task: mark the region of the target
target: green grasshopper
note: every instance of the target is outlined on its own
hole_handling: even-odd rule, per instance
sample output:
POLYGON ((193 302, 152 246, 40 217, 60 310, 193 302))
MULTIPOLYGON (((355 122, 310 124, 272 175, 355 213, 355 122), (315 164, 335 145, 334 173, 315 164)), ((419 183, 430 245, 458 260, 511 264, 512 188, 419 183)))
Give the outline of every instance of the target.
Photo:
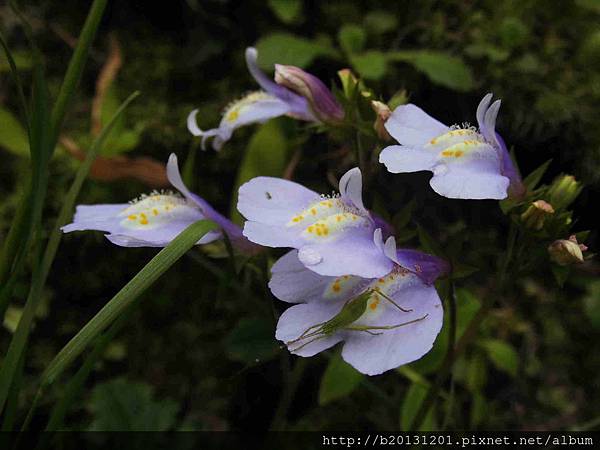
POLYGON ((340 312, 327 321, 319 323, 308 328, 297 338, 286 342, 286 345, 292 345, 301 340, 310 339, 309 341, 290 351, 297 351, 317 340, 330 336, 335 332, 339 330, 348 330, 365 332, 372 335, 379 335, 383 332, 375 332, 371 330, 387 330, 409 325, 423 320, 429 315, 427 314, 417 319, 395 325, 385 326, 369 326, 351 325, 355 322, 363 315, 367 307, 367 303, 372 294, 380 295, 386 300, 403 312, 411 312, 413 309, 405 309, 398 305, 388 296, 377 289, 370 288, 358 296, 347 301, 340 312))

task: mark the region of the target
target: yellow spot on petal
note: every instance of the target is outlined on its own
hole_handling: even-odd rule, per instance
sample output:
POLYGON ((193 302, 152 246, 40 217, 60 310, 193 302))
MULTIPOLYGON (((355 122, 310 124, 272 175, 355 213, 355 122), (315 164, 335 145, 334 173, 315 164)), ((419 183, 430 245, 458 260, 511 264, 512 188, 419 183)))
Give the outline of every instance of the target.
POLYGON ((133 214, 131 215, 129 215, 128 218, 130 220, 135 220, 137 219, 137 215, 133 214))
POLYGON ((153 208, 152 211, 153 215, 156 216, 160 213, 159 212, 156 208, 153 208))
POLYGON ((448 157, 453 156, 454 153, 455 152, 446 150, 442 152, 442 156, 448 157))
POLYGON ((462 156, 464 153, 463 151, 459 150, 455 152, 454 156, 458 158, 462 156))
POLYGON ((311 212, 312 215, 316 215, 317 213, 317 209, 315 208, 311 208, 310 212, 311 212))

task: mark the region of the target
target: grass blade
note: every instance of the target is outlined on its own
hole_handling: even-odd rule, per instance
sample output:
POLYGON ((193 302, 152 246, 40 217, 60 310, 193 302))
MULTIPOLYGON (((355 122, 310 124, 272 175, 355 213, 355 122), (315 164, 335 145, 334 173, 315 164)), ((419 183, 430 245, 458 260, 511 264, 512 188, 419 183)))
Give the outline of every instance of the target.
POLYGON ((0 412, 3 408, 16 370, 16 364, 26 345, 32 323, 41 298, 41 292, 44 286, 62 236, 60 229, 67 221, 73 209, 77 196, 95 158, 120 115, 125 109, 140 93, 135 92, 125 101, 117 111, 109 123, 98 137, 90 149, 83 163, 80 167, 72 184, 65 198, 54 228, 51 233, 48 243, 41 262, 34 273, 30 290, 24 309, 23 314, 11 341, 6 356, 0 369, 0 412))
POLYGON ((91 44, 95 36, 108 0, 94 0, 78 39, 77 45, 70 61, 55 104, 52 110, 51 119, 51 125, 53 141, 55 145, 68 106, 74 97, 75 91, 81 77, 84 65, 88 55, 91 44))
POLYGON ((133 301, 147 289, 169 268, 207 233, 218 228, 216 224, 207 220, 201 220, 189 226, 161 251, 95 315, 59 353, 53 360, 43 374, 41 383, 42 387, 51 384, 86 347, 103 331, 121 315, 133 301))

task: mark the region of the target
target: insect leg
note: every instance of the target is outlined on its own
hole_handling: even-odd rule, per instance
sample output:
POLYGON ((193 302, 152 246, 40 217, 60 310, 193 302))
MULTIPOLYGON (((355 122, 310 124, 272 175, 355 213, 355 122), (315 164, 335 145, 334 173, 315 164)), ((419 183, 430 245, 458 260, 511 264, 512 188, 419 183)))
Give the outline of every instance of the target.
POLYGON ((403 312, 411 312, 414 310, 410 309, 406 309, 401 307, 388 296, 379 290, 376 290, 376 293, 381 295, 383 297, 397 308, 403 312))

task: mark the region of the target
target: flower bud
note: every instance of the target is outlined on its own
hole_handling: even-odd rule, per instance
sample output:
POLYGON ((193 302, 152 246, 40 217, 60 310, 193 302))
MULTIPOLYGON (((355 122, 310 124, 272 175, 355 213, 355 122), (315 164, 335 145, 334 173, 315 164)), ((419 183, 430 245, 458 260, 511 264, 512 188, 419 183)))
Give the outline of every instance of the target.
POLYGON ((354 93, 356 91, 359 81, 356 77, 351 70, 346 68, 347 69, 342 69, 338 71, 338 76, 341 81, 344 94, 347 98, 352 98, 354 93))
POLYGON ((558 210, 567 208, 577 197, 580 193, 582 188, 572 175, 561 175, 554 180, 548 191, 548 196, 549 200, 558 210))
POLYGON ((275 64, 275 82, 306 98, 313 113, 321 122, 339 122, 343 120, 344 116, 344 111, 331 92, 318 78, 308 73, 297 67, 294 66, 275 64))
POLYGON ((552 261, 562 266, 565 266, 573 264, 579 264, 584 261, 583 252, 587 250, 586 246, 578 243, 575 235, 571 235, 568 240, 563 239, 554 241, 548 248, 548 252, 552 261))
POLYGON ((537 200, 530 205, 525 212, 520 215, 521 219, 526 227, 532 229, 537 230, 541 230, 547 217, 555 212, 551 204, 548 203, 543 200, 537 200))
POLYGON ((385 141, 391 141, 392 138, 385 128, 384 124, 388 119, 391 116, 392 112, 388 105, 384 103, 379 101, 374 100, 370 102, 372 108, 376 114, 376 119, 373 125, 373 127, 377 134, 379 138, 385 141))

